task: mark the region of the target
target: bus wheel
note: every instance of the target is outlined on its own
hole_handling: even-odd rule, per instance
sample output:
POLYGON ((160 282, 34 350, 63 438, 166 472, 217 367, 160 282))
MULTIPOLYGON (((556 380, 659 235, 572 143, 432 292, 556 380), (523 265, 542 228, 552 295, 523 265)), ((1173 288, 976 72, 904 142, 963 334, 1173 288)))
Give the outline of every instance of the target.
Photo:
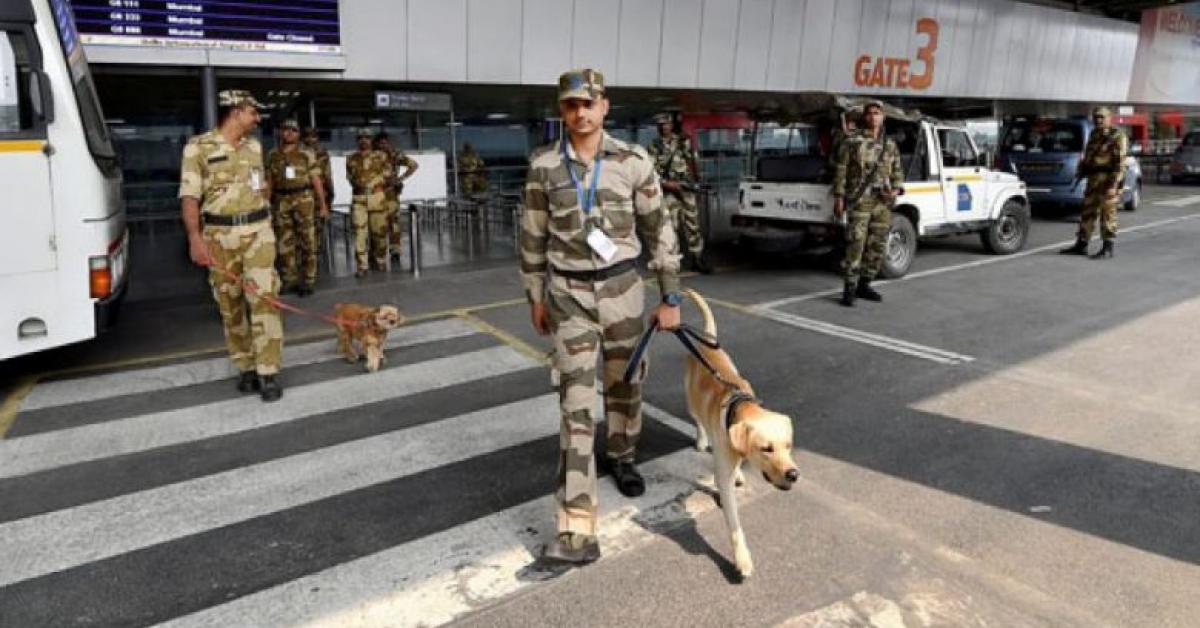
POLYGON ((904 276, 909 270, 915 257, 917 245, 917 236, 916 231, 911 221, 907 216, 898 213, 893 214, 891 228, 889 232, 885 257, 880 273, 884 278, 893 279, 904 276))
POLYGON ((1027 240, 1031 223, 1029 212, 1022 204, 1014 200, 1010 200, 1005 203, 996 219, 980 234, 983 247, 990 253, 1000 255, 1007 255, 1015 253, 1023 248, 1027 240))

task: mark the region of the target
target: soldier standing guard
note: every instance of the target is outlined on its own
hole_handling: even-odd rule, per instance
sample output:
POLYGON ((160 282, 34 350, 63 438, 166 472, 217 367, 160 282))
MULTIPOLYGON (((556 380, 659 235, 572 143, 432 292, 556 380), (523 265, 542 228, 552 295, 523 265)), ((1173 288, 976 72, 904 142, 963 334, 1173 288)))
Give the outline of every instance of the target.
POLYGON ((1124 133, 1111 125, 1111 110, 1106 107, 1098 107, 1093 110, 1093 120, 1095 125, 1077 169, 1076 179, 1086 178, 1086 186, 1076 243, 1059 252, 1065 254, 1087 255, 1089 242, 1098 218, 1100 223, 1102 242, 1102 247, 1091 259, 1111 258, 1114 254, 1114 243, 1118 229, 1117 208, 1123 183, 1124 164, 1128 151, 1128 140, 1124 133))
POLYGON ((296 119, 287 119, 281 125, 281 143, 268 154, 267 165, 268 180, 270 187, 273 215, 283 276, 283 292, 295 291, 298 296, 304 297, 312 294, 316 283, 318 267, 317 221, 318 215, 323 222, 329 215, 322 175, 316 155, 300 144, 300 130, 296 119))
POLYGON ((230 357, 240 373, 237 389, 244 393, 259 391, 264 402, 279 400, 283 391, 276 377, 280 369, 284 329, 278 311, 263 297, 276 297, 280 282, 275 270, 276 240, 271 227, 267 184, 260 143, 249 135, 259 124, 258 104, 248 91, 226 90, 218 93, 219 127, 189 139, 183 151, 179 194, 192 262, 210 269, 208 278, 219 308, 230 357))
POLYGON ((364 129, 357 134, 358 150, 346 160, 347 177, 353 187, 353 194, 351 218, 355 233, 356 277, 361 278, 366 276, 369 267, 373 266, 378 269, 385 268, 387 260, 387 233, 386 188, 390 180, 390 163, 387 155, 372 148, 372 136, 364 129))
POLYGON ((418 164, 401 151, 396 150, 391 144, 387 132, 380 132, 374 139, 374 148, 386 154, 390 163, 390 178, 385 190, 387 219, 388 238, 391 250, 391 258, 398 262, 402 240, 402 231, 399 218, 399 196, 403 190, 404 181, 413 175, 418 168, 418 164), (401 175, 397 171, 402 165, 406 171, 401 175))
POLYGON ((600 557, 596 535, 597 475, 593 451, 596 397, 597 358, 603 356, 604 405, 607 422, 607 459, 620 492, 632 497, 644 493, 645 484, 635 465, 635 449, 641 429, 641 385, 646 369, 628 385, 622 381, 624 369, 643 331, 644 289, 635 265, 642 249, 639 235, 651 253, 648 268, 657 274, 663 301, 653 313, 662 329, 673 330, 679 326, 678 255, 673 227, 662 206, 661 188, 651 160, 642 147, 615 139, 604 132, 603 122, 609 108, 602 73, 588 69, 567 72, 559 78, 559 108, 566 134, 561 141, 538 149, 531 157, 526 187, 521 242, 521 274, 530 305, 532 325, 540 335, 553 335, 555 370, 558 374, 561 417, 556 539, 545 548, 546 560, 585 564, 600 557))
POLYGON ((689 137, 675 132, 671 114, 664 113, 655 116, 654 120, 657 124, 659 136, 653 140, 646 149, 654 161, 664 194, 664 206, 680 235, 680 242, 686 245, 693 269, 705 274, 711 273, 712 269, 704 254, 704 242, 695 190, 698 177, 696 167, 696 152, 689 137))
POLYGON ((903 181, 898 148, 883 132, 884 115, 882 102, 870 101, 864 105, 861 118, 863 130, 850 132, 839 145, 835 157, 835 172, 832 187, 835 217, 839 219, 848 214, 846 225, 846 249, 842 266, 844 284, 841 305, 853 306, 857 297, 880 303, 883 296, 871 287, 870 283, 880 271, 886 251, 891 222, 891 206, 903 181))
MULTIPOLYGON (((330 155, 320 144, 317 129, 310 127, 303 131, 303 144, 317 157, 317 164, 321 171, 323 188, 325 192, 325 204, 332 212, 334 196, 334 184, 332 176, 330 155)), ((316 253, 319 261, 324 239, 324 235, 328 222, 329 215, 327 214, 317 221, 316 236, 316 253)))
POLYGON ((467 195, 486 194, 488 187, 484 162, 471 143, 465 142, 458 159, 459 172, 462 178, 462 193, 467 195))

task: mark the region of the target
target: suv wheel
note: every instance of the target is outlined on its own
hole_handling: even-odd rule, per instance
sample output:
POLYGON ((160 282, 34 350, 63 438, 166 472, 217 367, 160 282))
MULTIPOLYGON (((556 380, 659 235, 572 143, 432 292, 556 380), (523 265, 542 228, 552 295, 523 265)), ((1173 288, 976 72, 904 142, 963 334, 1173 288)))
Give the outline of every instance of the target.
POLYGON ((1023 248, 1027 240, 1030 227, 1030 217, 1029 210, 1020 203, 1014 200, 1008 200, 1002 208, 999 214, 981 234, 981 240, 984 247, 990 254, 1007 255, 1015 253, 1023 248))
POLYGON ((908 273, 915 257, 917 245, 917 233, 911 221, 906 215, 893 213, 883 264, 880 273, 884 278, 893 279, 901 277, 908 273))

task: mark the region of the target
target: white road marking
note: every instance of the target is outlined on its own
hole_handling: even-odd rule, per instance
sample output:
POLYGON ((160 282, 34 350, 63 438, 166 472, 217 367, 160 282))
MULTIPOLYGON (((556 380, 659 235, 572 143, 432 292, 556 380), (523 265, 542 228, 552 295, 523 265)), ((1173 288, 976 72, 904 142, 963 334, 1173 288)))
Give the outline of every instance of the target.
POLYGON ((1193 195, 1161 201, 1156 201, 1152 204, 1156 206, 1179 207, 1184 207, 1197 204, 1200 204, 1200 195, 1193 195))
POLYGON ((0 555, 7 557, 0 575, 0 587, 282 510, 557 434, 559 413, 556 395, 549 394, 529 399, 224 472, 54 512, 0 524, 0 555))
POLYGON ((898 339, 799 316, 770 309, 760 309, 757 313, 766 318, 797 328, 845 339, 946 365, 956 365, 974 361, 973 357, 898 339))
POLYGON ((96 460, 245 431, 332 411, 350 408, 539 366, 536 362, 505 345, 380 371, 371 375, 351 366, 348 377, 287 389, 281 401, 266 404, 254 395, 207 404, 0 441, 0 478, 19 476, 66 465, 96 460))
MULTIPOLYGON (((126 395, 156 391, 231 378, 237 373, 227 356, 157 367, 120 371, 89 377, 45 382, 35 387, 23 402, 21 412, 126 395)), ((479 333, 478 329, 456 317, 397 329, 388 335, 388 349, 451 339, 479 333)), ((284 367, 299 366, 337 359, 334 339, 291 346, 285 346, 283 360, 284 367)))

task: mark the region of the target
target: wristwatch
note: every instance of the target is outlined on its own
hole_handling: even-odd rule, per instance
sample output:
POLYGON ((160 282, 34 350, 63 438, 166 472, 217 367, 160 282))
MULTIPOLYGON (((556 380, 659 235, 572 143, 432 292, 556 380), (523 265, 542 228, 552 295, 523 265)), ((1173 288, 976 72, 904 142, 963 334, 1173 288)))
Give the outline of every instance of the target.
POLYGON ((681 293, 675 292, 671 292, 664 295, 662 299, 663 303, 673 307, 678 307, 682 302, 684 297, 681 293))

